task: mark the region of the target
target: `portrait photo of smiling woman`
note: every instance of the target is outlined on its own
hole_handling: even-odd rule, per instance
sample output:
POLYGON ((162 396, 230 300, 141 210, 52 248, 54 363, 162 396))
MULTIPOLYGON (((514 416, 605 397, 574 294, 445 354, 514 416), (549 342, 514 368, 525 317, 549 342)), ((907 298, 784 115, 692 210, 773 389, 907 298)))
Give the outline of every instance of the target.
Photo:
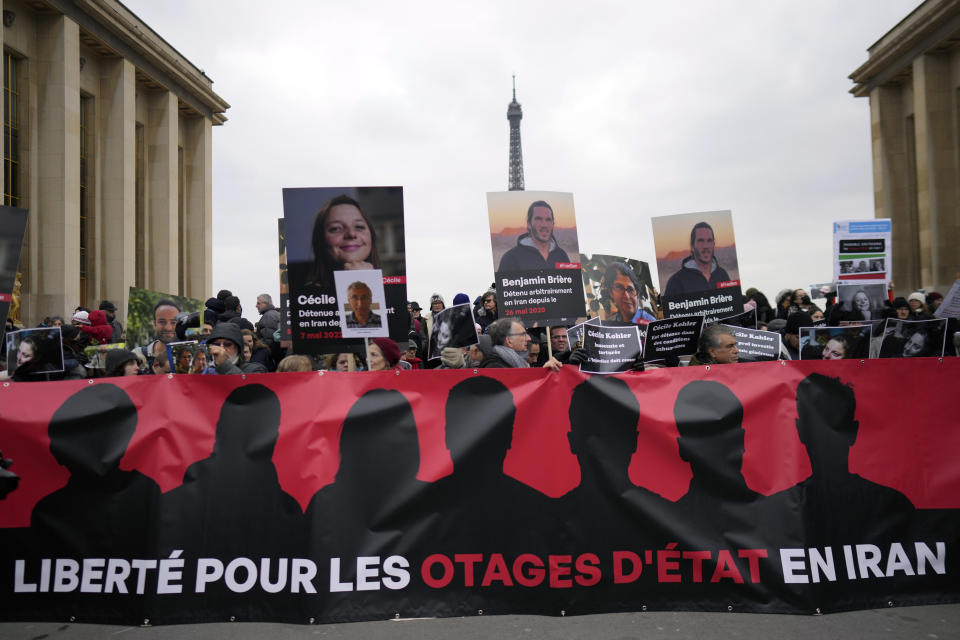
POLYGON ((283 190, 285 236, 290 303, 292 315, 292 338, 299 353, 348 352, 344 339, 357 336, 341 335, 342 326, 337 302, 345 293, 337 288, 337 273, 346 276, 348 283, 367 279, 359 273, 381 272, 383 299, 374 301, 376 313, 384 321, 375 323, 385 331, 390 324, 391 336, 395 328, 398 338, 406 338, 405 310, 406 288, 402 278, 405 274, 405 259, 403 213, 403 191, 401 187, 321 187, 317 188, 288 188, 283 190), (396 315, 386 313, 389 308, 398 308, 396 315))
POLYGON ((313 227, 311 244, 314 258, 313 270, 307 283, 320 285, 332 283, 334 271, 380 269, 380 262, 376 244, 376 230, 356 200, 346 195, 339 195, 328 201, 318 213, 313 227))

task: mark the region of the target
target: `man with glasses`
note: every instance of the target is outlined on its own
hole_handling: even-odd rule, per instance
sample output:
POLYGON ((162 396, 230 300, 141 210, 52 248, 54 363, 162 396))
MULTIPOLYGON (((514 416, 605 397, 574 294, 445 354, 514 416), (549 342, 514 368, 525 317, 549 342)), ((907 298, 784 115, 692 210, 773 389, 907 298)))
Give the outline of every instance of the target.
MULTIPOLYGON (((479 368, 526 368, 530 366, 527 361, 528 347, 532 339, 519 321, 505 318, 496 321, 490 325, 488 332, 493 346, 490 353, 486 355, 481 363, 479 368)), ((562 365, 556 358, 550 357, 542 367, 558 372, 562 365)))
POLYGON ((372 290, 364 281, 356 281, 349 285, 347 291, 347 300, 351 310, 345 317, 346 328, 381 328, 382 324, 381 317, 372 311, 372 290))
POLYGON ((239 326, 231 322, 221 322, 214 327, 206 343, 217 374, 221 375, 255 373, 267 373, 267 369, 262 364, 251 362, 245 362, 242 357, 243 336, 239 326))
POLYGON ((603 281, 602 294, 606 299, 611 301, 615 310, 608 320, 630 324, 646 324, 650 321, 656 319, 651 314, 640 308, 640 299, 642 295, 642 289, 632 269, 622 262, 613 262, 607 267, 603 281))

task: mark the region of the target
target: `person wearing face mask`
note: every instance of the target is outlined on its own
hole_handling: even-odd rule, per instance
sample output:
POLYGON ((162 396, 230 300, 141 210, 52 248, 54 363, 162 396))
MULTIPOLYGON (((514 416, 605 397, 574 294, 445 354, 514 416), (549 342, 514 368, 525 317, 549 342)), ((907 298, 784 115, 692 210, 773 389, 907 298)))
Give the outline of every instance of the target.
POLYGON ((791 304, 788 310, 788 315, 797 311, 801 311, 811 313, 811 309, 815 307, 807 291, 803 288, 792 291, 791 304))

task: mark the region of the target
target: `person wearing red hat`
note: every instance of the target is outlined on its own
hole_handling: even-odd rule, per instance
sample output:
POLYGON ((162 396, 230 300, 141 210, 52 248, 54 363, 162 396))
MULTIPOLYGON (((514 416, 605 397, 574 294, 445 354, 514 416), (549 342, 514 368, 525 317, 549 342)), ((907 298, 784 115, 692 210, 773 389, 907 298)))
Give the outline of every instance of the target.
POLYGON ((367 351, 367 366, 369 371, 381 371, 396 368, 401 358, 401 354, 399 346, 391 338, 374 338, 369 345, 367 351))

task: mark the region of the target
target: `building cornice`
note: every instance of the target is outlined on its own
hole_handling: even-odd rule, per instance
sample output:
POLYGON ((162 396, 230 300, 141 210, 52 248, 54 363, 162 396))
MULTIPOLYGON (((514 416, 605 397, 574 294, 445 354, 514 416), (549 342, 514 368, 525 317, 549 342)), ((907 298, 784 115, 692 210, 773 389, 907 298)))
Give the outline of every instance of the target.
POLYGON ((869 48, 869 59, 849 76, 856 86, 849 91, 858 97, 868 96, 874 88, 895 80, 902 74, 909 74, 914 60, 920 56, 947 45, 960 43, 960 0, 927 0, 869 48))
POLYGON ((145 74, 155 83, 174 93, 182 102, 198 113, 211 119, 213 125, 223 124, 226 120, 225 111, 231 106, 212 89, 213 81, 125 6, 116 0, 43 0, 44 5, 75 20, 80 27, 117 56, 130 60, 141 74, 145 74))

